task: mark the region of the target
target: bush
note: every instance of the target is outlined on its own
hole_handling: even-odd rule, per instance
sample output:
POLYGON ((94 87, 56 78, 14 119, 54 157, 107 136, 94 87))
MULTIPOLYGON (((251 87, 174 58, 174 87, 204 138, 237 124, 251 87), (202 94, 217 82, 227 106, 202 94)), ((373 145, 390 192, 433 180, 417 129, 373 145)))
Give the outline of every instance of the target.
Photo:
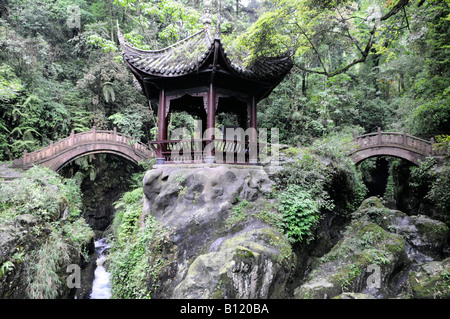
POLYGON ((110 254, 110 265, 109 270, 111 274, 112 298, 137 299, 150 298, 153 291, 156 287, 156 279, 167 262, 167 258, 161 256, 161 246, 168 231, 159 224, 152 215, 146 217, 143 227, 140 227, 139 220, 142 210, 142 201, 143 191, 141 187, 126 193, 125 193, 120 201, 116 202, 115 206, 118 210, 116 213, 113 223, 114 240, 112 242, 110 254))
POLYGON ((419 164, 419 166, 411 168, 410 182, 410 186, 415 197, 422 198, 431 202, 437 210, 437 218, 450 225, 450 214, 448 213, 450 210, 450 167, 448 163, 440 164, 438 162, 435 158, 429 158, 425 161, 419 164))
POLYGON ((64 179, 56 173, 45 167, 38 167, 36 166, 27 171, 24 178, 16 179, 9 183, 3 184, 0 188, 0 223, 10 220, 21 214, 32 214, 48 222, 56 220, 63 216, 66 212, 69 219, 74 220, 79 217, 82 205, 81 198, 81 191, 74 180, 68 179, 64 179))
POLYGON ((316 141, 313 146, 302 150, 303 156, 294 162, 286 164, 283 168, 275 174, 274 178, 277 190, 282 190, 293 184, 301 186, 302 189, 307 190, 316 201, 320 210, 330 211, 334 211, 340 215, 347 216, 356 209, 357 209, 367 193, 367 189, 363 182, 361 174, 357 169, 353 162, 348 158, 347 153, 351 146, 351 134, 334 134, 326 138, 316 141))
POLYGON ((317 223, 319 218, 319 213, 318 204, 314 200, 310 194, 297 185, 290 185, 286 190, 278 195, 279 209, 283 216, 285 233, 293 242, 300 242, 304 240, 308 243, 312 238, 312 230, 317 223))
POLYGON ((17 232, 22 232, 15 219, 22 215, 33 215, 33 222, 28 225, 25 233, 32 234, 33 241, 29 242, 26 236, 20 237, 26 242, 20 244, 20 259, 17 254, 10 256, 2 256, 9 259, 2 268, 13 265, 11 269, 15 269, 15 264, 23 262, 26 275, 21 280, 26 281, 28 298, 58 298, 67 294, 66 277, 65 267, 70 263, 79 262, 81 257, 87 258, 87 254, 84 250, 95 235, 92 230, 80 215, 82 206, 81 199, 81 191, 75 181, 63 178, 48 168, 36 166, 27 171, 24 178, 20 178, 0 186, 0 226, 4 225, 6 230, 11 229, 9 225, 14 225, 17 232))

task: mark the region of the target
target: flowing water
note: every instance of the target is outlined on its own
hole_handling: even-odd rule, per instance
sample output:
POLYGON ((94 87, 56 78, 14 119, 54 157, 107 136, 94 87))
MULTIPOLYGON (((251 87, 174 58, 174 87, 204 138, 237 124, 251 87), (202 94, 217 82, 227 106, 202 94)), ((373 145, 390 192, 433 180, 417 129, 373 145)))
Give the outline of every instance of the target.
POLYGON ((95 242, 95 250, 98 257, 96 261, 97 265, 95 272, 95 277, 93 283, 92 292, 89 299, 109 299, 111 295, 111 288, 109 278, 109 274, 106 270, 103 265, 106 259, 106 252, 110 247, 105 238, 101 238, 95 242))

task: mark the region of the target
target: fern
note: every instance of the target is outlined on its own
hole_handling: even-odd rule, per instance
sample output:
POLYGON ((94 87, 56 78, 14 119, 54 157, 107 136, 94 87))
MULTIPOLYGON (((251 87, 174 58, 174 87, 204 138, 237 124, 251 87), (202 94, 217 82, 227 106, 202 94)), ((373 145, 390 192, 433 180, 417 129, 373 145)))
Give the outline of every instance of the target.
POLYGON ((283 216, 285 232, 289 239, 295 242, 302 242, 305 238, 308 243, 312 238, 312 230, 317 223, 319 218, 319 211, 318 204, 312 198, 310 194, 297 185, 289 185, 287 189, 278 196, 279 209, 283 216))

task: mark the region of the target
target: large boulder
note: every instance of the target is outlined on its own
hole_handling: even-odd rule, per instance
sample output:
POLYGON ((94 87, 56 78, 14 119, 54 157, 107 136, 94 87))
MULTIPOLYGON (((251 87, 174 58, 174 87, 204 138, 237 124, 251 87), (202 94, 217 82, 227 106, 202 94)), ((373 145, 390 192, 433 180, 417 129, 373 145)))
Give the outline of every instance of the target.
POLYGON ((295 298, 333 298, 344 292, 368 294, 378 298, 395 297, 405 286, 405 281, 411 266, 441 259, 445 254, 450 234, 448 227, 443 223, 422 215, 414 216, 409 216, 397 210, 386 209, 379 198, 371 197, 363 202, 359 208, 353 213, 351 223, 347 228, 342 239, 326 254, 314 263, 311 271, 303 284, 295 290, 295 298))
POLYGON ((379 297, 389 294, 392 288, 388 285, 398 273, 399 269, 404 268, 408 261, 405 251, 405 244, 401 236, 387 232, 375 223, 358 220, 352 222, 348 227, 342 240, 335 245, 331 251, 318 260, 309 274, 305 283, 296 289, 294 294, 297 299, 316 299, 333 298, 344 292, 351 292, 368 294, 379 297))
POLYGON ((450 258, 447 258, 442 261, 433 261, 422 264, 418 270, 410 272, 408 277, 409 291, 413 298, 426 299, 450 299, 450 258))
POLYGON ((289 275, 289 256, 282 255, 283 250, 275 245, 290 246, 280 235, 267 228, 262 228, 254 230, 246 230, 227 239, 223 240, 218 249, 199 256, 194 260, 182 282, 175 287, 173 298, 206 298, 251 299, 281 298, 286 297, 286 282, 289 275))
POLYGON ((271 226, 254 217, 264 202, 264 196, 271 188, 273 183, 261 167, 236 167, 213 165, 206 167, 160 166, 148 171, 144 179, 144 211, 140 219, 142 225, 147 215, 152 214, 163 226, 171 229, 170 238, 167 238, 167 258, 170 262, 167 271, 163 271, 158 281, 158 289, 152 292, 152 298, 278 298, 286 297, 286 285, 294 258, 286 238, 271 226))

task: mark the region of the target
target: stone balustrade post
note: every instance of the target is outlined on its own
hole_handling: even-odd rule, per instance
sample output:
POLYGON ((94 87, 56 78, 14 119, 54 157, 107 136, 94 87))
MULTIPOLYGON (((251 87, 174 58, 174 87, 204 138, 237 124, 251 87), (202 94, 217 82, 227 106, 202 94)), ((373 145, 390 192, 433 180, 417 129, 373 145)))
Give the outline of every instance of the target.
POLYGON ((434 147, 435 142, 434 137, 431 137, 430 144, 431 142, 431 156, 435 156, 435 152, 434 147))
POLYGON ((74 130, 71 130, 70 137, 70 146, 73 146, 75 144, 74 135, 74 130))
POLYGON ((25 148, 23 158, 23 168, 25 168, 27 161, 27 151, 25 148))
POLYGON ((377 143, 380 144, 382 143, 381 128, 382 127, 378 127, 377 130, 377 143))

